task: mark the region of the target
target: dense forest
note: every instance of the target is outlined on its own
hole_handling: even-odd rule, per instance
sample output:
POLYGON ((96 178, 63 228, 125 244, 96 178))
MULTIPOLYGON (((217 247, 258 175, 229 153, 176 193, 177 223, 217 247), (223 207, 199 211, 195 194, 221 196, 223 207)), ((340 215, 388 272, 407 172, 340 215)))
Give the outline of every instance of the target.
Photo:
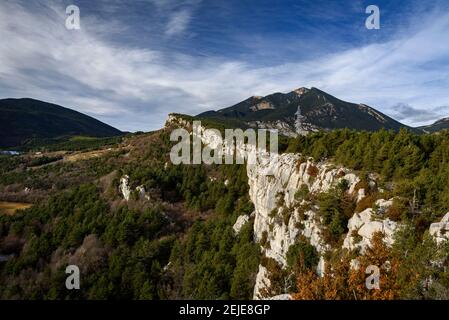
POLYGON ((253 240, 251 223, 247 225, 237 237, 231 228, 237 216, 251 213, 253 209, 248 197, 248 185, 244 166, 231 166, 208 168, 201 166, 164 166, 164 159, 168 149, 168 135, 162 133, 151 149, 138 148, 128 162, 120 163, 120 169, 112 171, 119 164, 113 160, 124 153, 118 152, 104 159, 85 160, 83 164, 60 164, 37 170, 38 174, 30 176, 25 169, 21 175, 11 171, 21 165, 32 165, 19 157, 2 157, 2 183, 28 183, 33 180, 33 187, 47 188, 41 184, 42 177, 56 171, 77 171, 91 183, 84 184, 76 178, 66 175, 67 179, 76 185, 52 193, 49 199, 25 211, 21 211, 12 216, 0 215, 0 254, 8 255, 12 254, 16 257, 0 265, 0 298, 40 299, 183 299, 251 299, 259 258, 259 249, 253 240), (129 202, 124 202, 118 193, 118 179, 126 171, 135 185, 144 185, 151 194, 151 201, 140 200, 135 193, 129 202), (70 264, 80 265, 82 275, 81 291, 67 291, 65 287, 65 265, 70 264), (111 170, 113 175, 103 176, 111 170), (217 179, 208 179, 213 174, 217 179), (229 180, 226 187, 223 180, 229 180))
POLYGON ((391 191, 392 195, 414 200, 415 209, 410 212, 417 223, 428 224, 443 216, 449 209, 449 131, 443 131, 437 134, 427 135, 428 134, 418 135, 402 129, 397 134, 393 131, 361 132, 346 130, 336 130, 331 132, 313 134, 306 137, 302 136, 290 141, 286 152, 297 152, 311 156, 318 161, 328 159, 360 172, 362 176, 372 173, 378 173, 382 187, 391 191))
POLYGON ((324 277, 318 277, 311 268, 301 268, 297 276, 297 293, 293 296, 298 299, 396 299, 400 298, 415 299, 449 299, 449 246, 446 242, 438 246, 428 233, 430 224, 440 219, 449 209, 449 132, 445 131, 431 135, 417 135, 402 128, 398 133, 383 130, 375 132, 359 132, 347 130, 338 130, 326 133, 318 133, 307 136, 302 136, 290 141, 286 152, 297 152, 311 156, 317 161, 329 160, 357 171, 362 178, 361 183, 368 192, 367 196, 356 204, 346 197, 343 191, 346 186, 340 185, 326 193, 320 194, 315 200, 319 207, 319 212, 326 226, 327 236, 330 243, 341 243, 343 234, 347 232, 347 223, 353 211, 358 212, 373 206, 375 200, 379 198, 379 189, 383 188, 383 198, 394 198, 393 205, 386 213, 386 218, 399 222, 405 227, 395 235, 395 242, 392 248, 387 247, 381 240, 381 233, 376 237, 372 246, 359 260, 361 267, 357 271, 349 266, 353 254, 345 254, 344 250, 336 250, 330 258, 331 263, 324 277), (364 269, 369 265, 384 265, 388 263, 382 285, 383 290, 366 291, 364 269), (379 182, 378 188, 369 188, 367 184, 367 175, 375 172, 379 182))

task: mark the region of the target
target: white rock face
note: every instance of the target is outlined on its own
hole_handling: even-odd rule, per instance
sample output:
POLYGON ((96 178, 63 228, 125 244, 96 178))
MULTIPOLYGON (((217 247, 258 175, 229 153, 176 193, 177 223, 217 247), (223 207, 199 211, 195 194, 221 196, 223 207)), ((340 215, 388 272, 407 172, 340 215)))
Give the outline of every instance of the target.
POLYGON ((362 200, 365 196, 365 189, 362 188, 358 190, 357 201, 358 202, 362 200))
POLYGON ((430 235, 432 235, 435 239, 438 244, 439 244, 448 240, 449 240, 449 211, 442 219, 440 222, 431 224, 429 230, 430 235))
POLYGON ((261 265, 259 265, 259 269, 257 274, 256 279, 254 290, 253 299, 256 300, 262 299, 261 295, 260 297, 260 292, 261 292, 263 288, 267 288, 271 285, 270 281, 268 277, 268 272, 266 268, 261 265))
MULTIPOLYGON (((119 190, 120 193, 126 201, 129 201, 130 199, 131 194, 132 190, 131 191, 129 180, 130 180, 128 175, 125 175, 120 179, 119 190)), ((138 194, 140 199, 150 200, 150 197, 146 193, 145 187, 142 184, 141 186, 137 186, 135 190, 136 190, 138 194)))
POLYGON ((386 219, 377 218, 377 215, 384 214, 387 209, 392 205, 393 201, 392 199, 387 201, 383 199, 376 200, 375 206, 379 208, 375 217, 373 208, 369 208, 359 213, 355 213, 352 218, 349 219, 348 224, 348 228, 349 230, 344 240, 343 247, 350 250, 360 249, 362 254, 370 244, 373 235, 377 232, 382 232, 384 235, 384 241, 386 244, 391 246, 394 242, 393 237, 399 226, 396 222, 386 219))
POLYGON ((276 129, 278 130, 280 134, 287 136, 293 137, 297 136, 297 134, 294 127, 291 126, 291 125, 284 121, 278 120, 274 120, 276 121, 255 121, 247 122, 247 123, 250 127, 262 129, 276 129))
MULTIPOLYGON (((321 129, 318 126, 314 125, 307 121, 307 118, 303 115, 302 114, 300 105, 298 105, 298 108, 296 113, 295 114, 295 120, 294 124, 295 130, 296 133, 302 135, 307 135, 312 132, 317 132, 321 129)), ((298 95, 302 95, 304 93, 298 93, 298 95)))
POLYGON ((131 192, 129 185, 129 177, 128 175, 124 175, 120 180, 119 190, 123 197, 126 201, 129 201, 131 192))
POLYGON ((137 193, 138 191, 139 199, 143 200, 143 199, 147 200, 151 200, 150 199, 149 195, 146 194, 146 191, 144 186, 143 185, 136 187, 136 189, 137 193))
POLYGON ((190 126, 191 125, 189 122, 174 114, 169 114, 165 124, 166 127, 171 126, 176 126, 186 128, 190 126))
POLYGON ((377 209, 378 214, 383 215, 393 204, 393 198, 389 200, 380 199, 375 202, 376 207, 377 205, 378 211, 377 209))
POLYGON ((265 300, 292 300, 292 296, 289 294, 282 294, 280 295, 274 296, 267 299, 265 300))
POLYGON ((242 215, 238 217, 234 225, 233 224, 233 229, 235 233, 235 234, 239 234, 242 227, 248 222, 249 222, 249 216, 247 215, 242 215))
POLYGON ((136 189, 137 193, 138 191, 139 197, 144 198, 145 196, 145 191, 146 193, 144 186, 140 186, 136 187, 136 189))
POLYGON ((349 185, 349 189, 348 192, 349 194, 353 194, 355 191, 356 186, 359 181, 360 183, 360 178, 353 173, 347 173, 344 178, 344 179, 348 181, 349 185))
MULTIPOLYGON (((328 191, 344 179, 348 181, 350 193, 354 191, 356 185, 360 180, 357 176, 342 168, 336 168, 328 163, 315 164, 310 160, 301 160, 301 156, 296 154, 283 154, 278 157, 277 165, 268 170, 268 163, 260 161, 255 165, 248 165, 247 169, 250 189, 250 197, 254 204, 256 212, 254 226, 254 233, 256 241, 260 241, 264 233, 268 234, 266 247, 264 251, 265 256, 273 258, 283 267, 287 266, 286 255, 291 245, 295 244, 299 235, 304 235, 322 256, 330 247, 321 239, 321 224, 315 212, 317 208, 312 207, 304 213, 305 219, 301 219, 297 209, 298 204, 294 194, 304 185, 312 192, 317 193, 328 191), (278 210, 279 199, 284 208, 288 208, 291 213, 287 226, 282 216, 282 208, 273 215, 271 211, 278 210), (271 175, 266 175, 266 171, 270 171, 271 175)), ((257 298, 264 284, 268 283, 265 268, 261 267, 257 276, 258 281, 254 291, 254 298, 257 298)), ((321 257, 317 272, 322 273, 324 269, 324 259, 321 257)))

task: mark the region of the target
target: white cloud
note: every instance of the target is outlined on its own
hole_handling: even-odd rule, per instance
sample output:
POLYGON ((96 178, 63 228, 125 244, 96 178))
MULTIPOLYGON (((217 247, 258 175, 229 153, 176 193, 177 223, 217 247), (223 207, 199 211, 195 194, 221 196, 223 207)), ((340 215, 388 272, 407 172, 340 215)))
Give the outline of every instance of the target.
MULTIPOLYGON (((0 38, 9 40, 0 42, 0 86, 5 97, 31 97, 61 104, 98 117, 124 130, 149 130, 161 127, 167 114, 171 112, 195 113, 228 106, 254 94, 263 95, 278 91, 287 91, 300 86, 315 86, 348 101, 366 103, 388 114, 395 115, 395 107, 400 103, 409 105, 416 110, 425 110, 432 107, 449 105, 449 37, 449 14, 434 14, 422 24, 419 32, 403 32, 401 37, 384 43, 374 44, 329 55, 323 58, 289 63, 271 67, 256 67, 244 61, 230 60, 224 57, 195 57, 172 52, 161 52, 156 49, 129 48, 108 41, 103 37, 108 26, 100 25, 101 32, 95 32, 93 23, 101 23, 91 19, 82 20, 82 31, 69 31, 64 28, 64 8, 55 7, 50 10, 36 10, 8 2, 0 2, 0 38)), ((179 17, 168 34, 176 34, 185 30, 187 18, 179 17)), ((421 125, 423 121, 431 122, 431 117, 404 117, 404 123, 421 125)), ((435 116, 444 115, 444 110, 439 109, 435 116)))
POLYGON ((184 32, 187 28, 189 24, 192 17, 192 12, 189 10, 185 9, 174 13, 171 15, 168 23, 166 29, 165 34, 169 36, 171 36, 179 34, 184 32))
POLYGON ((411 106, 407 104, 400 103, 392 107, 391 114, 396 120, 401 121, 406 120, 415 123, 429 123, 434 122, 435 119, 440 119, 448 116, 449 106, 443 106, 424 109, 418 109, 411 106))
POLYGON ((170 37, 184 33, 188 28, 193 16, 193 14, 196 8, 203 0, 146 0, 151 3, 152 3, 161 16, 165 16, 167 21, 165 28, 165 35, 170 37))

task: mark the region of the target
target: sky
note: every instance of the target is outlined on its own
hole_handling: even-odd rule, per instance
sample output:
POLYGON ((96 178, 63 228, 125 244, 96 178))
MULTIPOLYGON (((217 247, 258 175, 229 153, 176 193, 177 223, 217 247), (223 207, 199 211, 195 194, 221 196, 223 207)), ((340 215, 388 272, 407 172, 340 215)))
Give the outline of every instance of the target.
POLYGON ((449 116, 449 1, 317 0, 313 1, 297 0, 88 0, 0 0, 0 98, 17 98, 28 97, 58 104, 87 114, 125 131, 149 131, 162 127, 169 113, 175 112, 193 115, 230 106, 254 95, 264 96, 276 92, 289 92, 300 87, 316 87, 346 101, 367 104, 403 123, 414 126, 429 124, 440 118, 449 116), (66 7, 74 4, 80 8, 80 30, 66 29, 66 7), (380 29, 366 29, 365 21, 369 15, 365 12, 367 5, 377 5, 380 10, 380 29))

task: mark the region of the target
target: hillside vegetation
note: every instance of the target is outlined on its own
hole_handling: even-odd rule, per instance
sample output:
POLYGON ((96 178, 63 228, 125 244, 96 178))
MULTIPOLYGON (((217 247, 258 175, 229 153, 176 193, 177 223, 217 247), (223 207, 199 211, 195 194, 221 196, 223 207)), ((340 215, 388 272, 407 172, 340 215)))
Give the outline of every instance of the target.
MULTIPOLYGON (((0 255, 11 256, 8 261, 0 263, 0 298, 44 299, 251 299, 259 263, 270 266, 272 261, 259 261, 263 244, 254 242, 252 218, 236 236, 232 227, 238 216, 251 213, 254 209, 248 195, 248 184, 245 166, 234 165, 210 166, 171 166, 168 154, 171 146, 168 128, 154 133, 128 136, 100 157, 83 159, 71 162, 58 161, 32 169, 29 155, 1 156, 0 195, 14 196, 16 201, 34 202, 34 206, 11 216, 0 215, 0 255), (81 291, 65 290, 65 267, 68 263, 80 265, 83 277, 81 291), (125 201, 119 191, 120 177, 129 176, 131 190, 143 185, 148 199, 133 191, 129 201, 125 201)), ((440 266, 431 266, 435 245, 426 235, 429 226, 449 210, 449 134, 444 132, 438 135, 417 135, 406 130, 367 132, 338 130, 288 140, 285 145, 286 151, 312 156, 317 161, 328 159, 356 170, 362 175, 374 172, 380 176, 381 186, 391 195, 402 198, 390 217, 407 225, 406 232, 400 235, 393 251, 386 250, 379 241, 360 263, 389 260, 393 264, 391 288, 382 295, 364 295, 358 285, 362 284, 361 273, 349 273, 349 260, 333 258, 332 273, 347 270, 338 277, 318 278, 313 270, 318 260, 313 248, 304 238, 288 252, 289 272, 293 272, 298 284, 291 289, 297 299, 354 298, 353 289, 358 298, 375 299, 448 297, 449 274, 443 271, 448 262, 447 255, 440 266), (432 294, 422 288, 422 282, 431 275, 438 286, 432 294)), ((329 239, 337 243, 347 230, 348 206, 355 206, 339 196, 339 188, 319 196, 320 212, 329 227, 329 239)), ((307 190, 303 190, 298 196, 307 197, 307 190)), ((283 288, 274 278, 273 285, 283 288)))
POLYGON ((109 137, 121 135, 122 132, 93 118, 78 112, 53 104, 31 99, 4 99, 0 101, 0 148, 16 147, 26 143, 36 144, 36 141, 43 139, 59 139, 79 135, 95 137, 109 137))

